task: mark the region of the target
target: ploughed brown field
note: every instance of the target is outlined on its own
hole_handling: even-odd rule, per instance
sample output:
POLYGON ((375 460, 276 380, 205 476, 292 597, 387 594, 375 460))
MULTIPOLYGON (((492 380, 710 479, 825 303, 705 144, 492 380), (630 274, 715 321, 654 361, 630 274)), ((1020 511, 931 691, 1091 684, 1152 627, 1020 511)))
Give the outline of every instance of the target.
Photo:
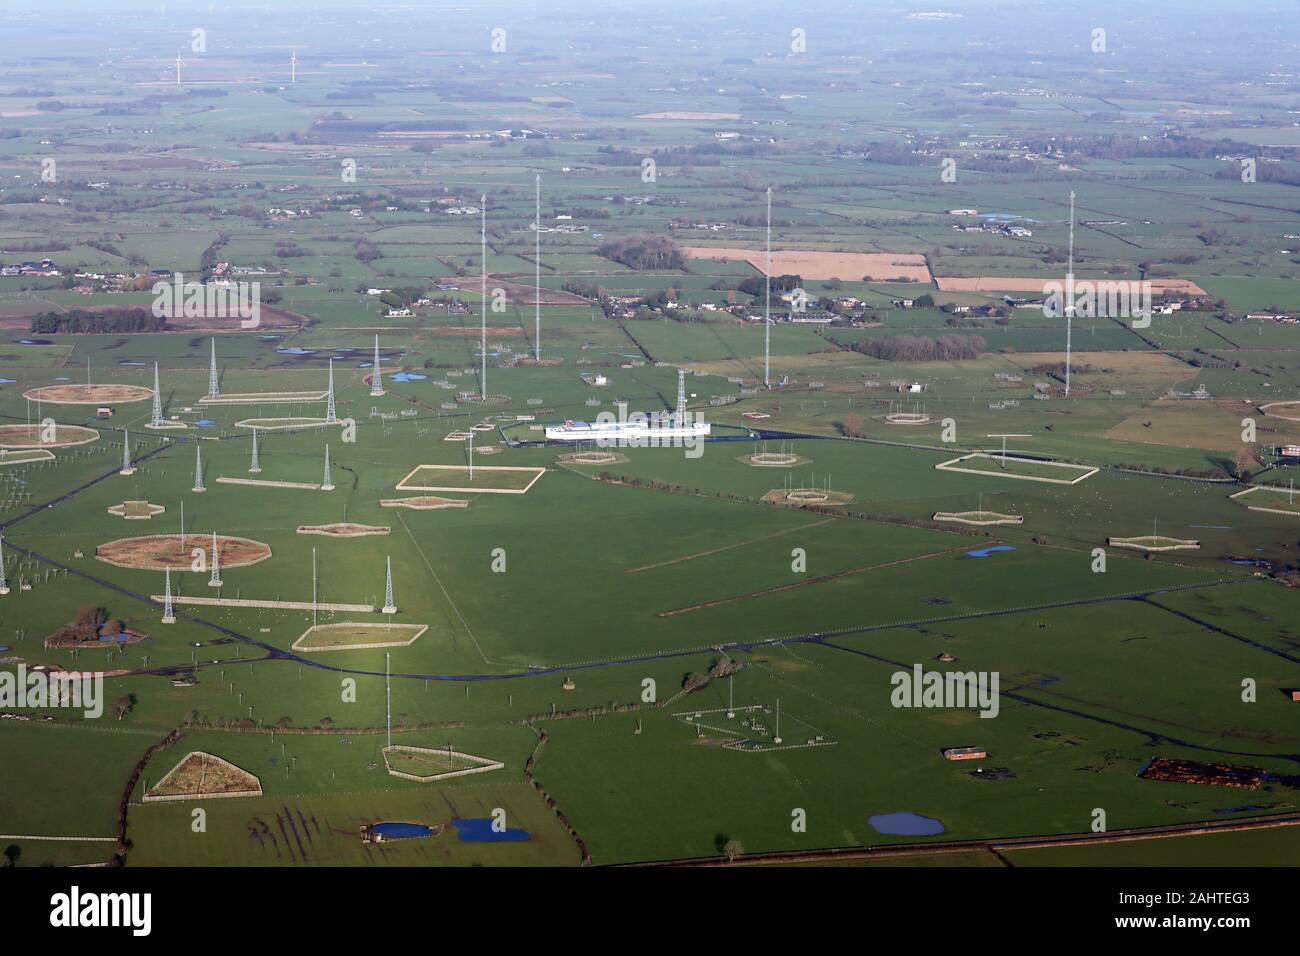
MULTIPOLYGON (((859 281, 866 277, 871 281, 908 280, 929 285, 931 277, 924 255, 902 253, 863 253, 805 250, 773 250, 771 254, 772 275, 796 274, 805 279, 859 281)), ((738 260, 747 262, 762 274, 766 270, 767 256, 766 251, 717 247, 683 247, 682 251, 690 259, 738 260)))

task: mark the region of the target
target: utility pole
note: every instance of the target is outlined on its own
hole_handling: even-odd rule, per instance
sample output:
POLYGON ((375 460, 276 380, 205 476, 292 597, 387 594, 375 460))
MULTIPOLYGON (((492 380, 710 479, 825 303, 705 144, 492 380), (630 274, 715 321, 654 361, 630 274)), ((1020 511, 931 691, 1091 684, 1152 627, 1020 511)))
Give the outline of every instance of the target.
POLYGON ((770 185, 766 192, 766 250, 765 319, 764 366, 764 387, 770 391, 770 340, 771 318, 771 273, 772 269, 771 248, 771 199, 772 191, 770 185))
POLYGON ((540 174, 536 174, 535 215, 535 355, 536 362, 540 363, 540 299, 541 295, 540 278, 540 174))
POLYGON ((481 194, 481 254, 480 258, 481 272, 481 395, 485 404, 487 399, 486 376, 487 357, 486 350, 487 306, 486 240, 486 195, 481 194))
POLYGON ((1074 312, 1074 283, 1073 264, 1074 248, 1075 194, 1072 189, 1069 195, 1070 201, 1069 246, 1066 285, 1066 305, 1067 333, 1064 394, 1068 398, 1070 394, 1071 364, 1072 354, 1072 319, 1074 312))

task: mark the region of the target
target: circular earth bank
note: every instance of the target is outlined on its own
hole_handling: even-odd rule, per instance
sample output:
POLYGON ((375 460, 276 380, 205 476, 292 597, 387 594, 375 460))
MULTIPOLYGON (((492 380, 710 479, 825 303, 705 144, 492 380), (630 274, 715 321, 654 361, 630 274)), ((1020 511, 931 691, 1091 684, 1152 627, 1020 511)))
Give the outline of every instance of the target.
POLYGON ((86 405, 102 405, 114 403, 129 403, 150 400, 153 395, 152 389, 140 386, 121 384, 58 384, 31 389, 23 394, 29 400, 51 404, 86 405))
MULTIPOLYGON (((195 559, 194 550, 203 549, 206 569, 211 558, 212 534, 185 534, 183 541, 180 533, 123 538, 98 546, 95 553, 97 559, 119 567, 150 570, 190 570, 195 559)), ((217 535, 219 566, 223 569, 243 567, 266 560, 272 553, 269 545, 246 538, 217 535)))
POLYGON ((0 425, 0 449, 46 449, 87 444, 98 440, 99 432, 91 428, 80 426, 54 423, 47 435, 45 426, 38 424, 20 424, 0 425))

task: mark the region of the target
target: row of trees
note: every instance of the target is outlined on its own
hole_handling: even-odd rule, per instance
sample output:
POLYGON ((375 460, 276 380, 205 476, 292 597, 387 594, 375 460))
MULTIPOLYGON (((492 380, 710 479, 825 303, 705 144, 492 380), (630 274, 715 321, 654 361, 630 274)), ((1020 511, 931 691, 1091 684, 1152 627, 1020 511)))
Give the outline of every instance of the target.
POLYGON ((686 258, 680 248, 669 239, 652 236, 633 236, 608 240, 597 247, 596 254, 620 263, 635 270, 679 270, 685 268, 686 258))
MULTIPOLYGON (((778 295, 790 292, 802 286, 802 277, 796 274, 785 274, 771 277, 771 290, 773 295, 778 295)), ((752 296, 766 295, 766 278, 760 277, 748 277, 740 281, 735 288, 739 291, 752 296)))
POLYGON ((853 350, 886 361, 906 362, 945 361, 977 358, 987 348, 983 337, 976 335, 946 335, 936 338, 917 336, 898 336, 858 340, 853 345, 853 350))
POLYGON ((162 331, 166 325, 165 317, 155 317, 148 308, 127 308, 108 311, 88 311, 79 309, 64 313, 52 312, 39 313, 31 320, 31 332, 45 334, 76 333, 129 333, 162 331))

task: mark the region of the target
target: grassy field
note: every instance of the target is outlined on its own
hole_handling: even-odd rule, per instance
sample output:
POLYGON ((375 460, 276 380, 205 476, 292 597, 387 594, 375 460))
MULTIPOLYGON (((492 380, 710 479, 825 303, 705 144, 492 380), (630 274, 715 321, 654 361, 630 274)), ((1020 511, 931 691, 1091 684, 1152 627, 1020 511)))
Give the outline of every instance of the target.
MULTIPOLYGON (((1016 7, 945 25, 889 10, 892 41, 862 60, 859 22, 816 10, 815 53, 802 59, 726 19, 690 11, 677 46, 632 16, 602 27, 547 10, 516 10, 509 55, 482 57, 475 10, 372 12, 383 55, 328 9, 292 24, 302 72, 282 75, 286 35, 262 27, 187 64, 180 84, 156 41, 180 13, 65 25, 55 50, 20 16, 0 38, 22 78, 0 92, 1 247, 0 366, 0 480, 0 672, 58 668, 104 675, 102 717, 47 706, 0 720, 0 819, 27 865, 105 862, 115 846, 31 837, 115 837, 118 803, 145 751, 175 730, 181 739, 149 758, 128 797, 127 865, 578 865, 585 845, 596 865, 717 855, 732 838, 754 852, 915 842, 871 825, 878 814, 915 813, 941 822, 935 841, 1086 832, 1098 807, 1116 829, 1294 812, 1300 539, 1279 446, 1300 442, 1300 424, 1264 408, 1300 396, 1295 111, 1271 64, 1189 55, 1189 37, 1133 20, 1146 72, 1101 71, 1038 10, 1016 7), (1118 315, 1060 320, 995 288, 997 276, 1059 281, 1068 267, 1092 280, 1190 280, 1207 293, 1140 324, 1118 315), (544 440, 544 423, 674 408, 682 368, 688 407, 714 428, 701 448, 616 448, 607 463, 581 464, 544 440), (184 314, 141 332, 109 321, 66 332, 73 311, 152 310, 155 280, 258 282, 262 325, 184 314), (631 256, 618 245, 762 250, 771 186, 773 250, 837 263, 796 280, 829 323, 787 321, 794 282, 776 281, 769 326, 762 268, 735 259, 631 256), (142 803, 144 792, 196 749, 256 775, 263 797, 203 800, 207 832, 191 829, 192 802, 142 803), (918 667, 998 676, 997 719, 967 707, 896 707, 892 680, 918 667), (1273 774, 1259 792, 1141 779, 1154 756, 1249 765, 1273 774), (389 758, 424 775, 448 746, 503 762, 493 773, 420 784, 385 772, 388 738, 436 754, 389 758), (95 559, 101 545, 142 534, 173 535, 175 553, 136 568, 95 559), (763 731, 697 729, 686 715, 737 707, 762 716, 763 731), (264 543, 254 564, 228 556, 213 583, 207 550, 213 534, 264 543), (1197 551, 1143 554, 1107 542, 1147 534, 1199 540, 1197 551), (360 835, 373 822, 421 822, 437 835, 374 845, 360 835), (499 808, 529 839, 486 843, 467 837, 499 808), (1022 524, 976 527, 933 521, 937 512, 1023 515, 1022 524), (132 387, 94 404, 50 404, 85 383, 132 387), (444 491, 466 507, 384 508, 382 501, 444 491), (383 526, 387 535, 299 534, 302 525, 383 526), (995 277, 985 290, 947 291, 926 277, 995 277), (903 281, 864 256, 907 257, 920 281, 903 281), (133 524, 108 509, 145 500, 166 510, 133 524), (106 619, 144 636, 129 644, 93 639, 106 619), (754 468, 743 459, 761 451, 795 456, 791 467, 754 468), (947 747, 985 747, 981 761, 945 761, 947 747), (1265 174, 1245 183, 1235 157, 1250 152, 1265 174), (824 490, 826 503, 790 503, 789 489, 824 490), (91 635, 76 646, 46 639, 71 626, 91 635), (430 67, 428 36, 456 38, 430 67), (151 428, 155 367, 164 429, 151 428), (941 157, 955 158, 958 180, 940 179, 941 157), (209 402, 212 353, 221 397, 209 402)), ((1295 847, 1290 829, 1058 850, 1007 851, 1012 865, 1276 864, 1295 847)), ((907 861, 907 865, 1003 865, 987 851, 907 861)))

